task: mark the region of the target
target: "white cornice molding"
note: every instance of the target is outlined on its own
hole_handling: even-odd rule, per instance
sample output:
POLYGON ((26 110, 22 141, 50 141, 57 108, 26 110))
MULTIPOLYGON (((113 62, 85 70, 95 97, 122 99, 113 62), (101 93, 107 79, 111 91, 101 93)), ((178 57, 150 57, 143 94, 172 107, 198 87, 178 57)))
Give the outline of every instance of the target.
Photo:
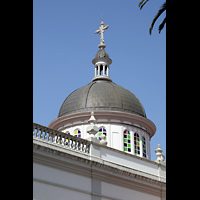
MULTIPOLYGON (((75 151, 61 147, 60 145, 52 144, 47 144, 37 139, 33 139, 33 151, 35 155, 39 155, 56 159, 56 160, 62 158, 66 161, 66 158, 76 162, 78 161, 80 163, 99 168, 109 171, 112 173, 122 174, 124 176, 134 176, 140 179, 144 179, 151 182, 152 181, 165 183, 165 177, 159 177, 137 169, 133 169, 126 166, 122 166, 122 165, 104 160, 91 155, 80 152, 75 151), (161 181, 158 180, 160 179, 161 181)), ((144 161, 149 162, 153 164, 158 166, 158 164, 152 161, 149 161, 145 159, 144 161)), ((141 158, 136 158, 141 160, 143 159, 141 158)))
MULTIPOLYGON (((113 123, 118 123, 111 120, 120 120, 120 124, 126 124, 130 125, 135 126, 134 124, 137 124, 141 127, 137 127, 140 128, 145 127, 144 132, 146 128, 147 130, 146 132, 150 134, 150 138, 151 136, 152 138, 156 131, 156 127, 154 123, 150 120, 141 116, 129 113, 126 113, 118 111, 95 111, 94 113, 98 124, 98 120, 106 120, 103 122, 112 124, 113 123)), ((67 124, 72 125, 72 127, 74 123, 78 122, 82 125, 83 124, 87 124, 87 121, 90 116, 91 112, 87 111, 89 112, 72 113, 74 114, 65 115, 58 118, 57 118, 50 123, 48 127, 57 130, 61 130, 65 128, 64 126, 67 124)))
POLYGON ((56 148, 52 148, 46 147, 42 145, 38 143, 33 143, 33 161, 36 163, 48 166, 51 166, 60 169, 70 171, 73 173, 79 174, 85 176, 91 176, 110 183, 113 184, 117 184, 121 186, 127 187, 131 189, 136 189, 149 194, 160 195, 161 193, 161 189, 162 187, 162 192, 164 195, 166 188, 166 184, 165 182, 153 179, 140 174, 138 172, 127 167, 119 167, 115 164, 111 165, 107 162, 100 163, 91 159, 86 154, 84 158, 77 152, 72 153, 60 151, 60 149, 56 148), (109 175, 109 179, 107 178, 109 175))

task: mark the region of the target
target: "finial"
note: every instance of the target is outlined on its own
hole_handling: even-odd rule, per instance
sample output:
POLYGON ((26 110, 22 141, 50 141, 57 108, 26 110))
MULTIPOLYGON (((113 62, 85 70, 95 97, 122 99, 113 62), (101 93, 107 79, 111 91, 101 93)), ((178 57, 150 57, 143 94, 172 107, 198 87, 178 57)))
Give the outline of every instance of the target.
POLYGON ((106 46, 104 43, 104 39, 103 34, 106 29, 108 29, 109 25, 106 25, 105 27, 103 20, 102 19, 100 25, 101 25, 98 30, 95 31, 95 34, 101 34, 100 40, 100 44, 97 46, 100 48, 105 48, 106 46))
POLYGON ((165 157, 162 153, 163 151, 160 147, 160 143, 159 145, 158 143, 157 148, 155 151, 157 157, 158 158, 154 161, 159 163, 160 162, 166 162, 164 161, 165 157))
POLYGON ((91 116, 89 120, 88 119, 88 123, 93 124, 93 126, 96 122, 96 120, 94 116, 94 112, 92 110, 91 115, 91 116))
POLYGON ((94 116, 94 112, 91 112, 91 116, 89 120, 88 119, 88 123, 89 123, 91 124, 87 127, 86 131, 88 131, 86 132, 90 134, 90 138, 88 138, 88 140, 93 141, 99 143, 99 141, 95 136, 98 131, 98 127, 94 124, 96 124, 96 120, 94 116))

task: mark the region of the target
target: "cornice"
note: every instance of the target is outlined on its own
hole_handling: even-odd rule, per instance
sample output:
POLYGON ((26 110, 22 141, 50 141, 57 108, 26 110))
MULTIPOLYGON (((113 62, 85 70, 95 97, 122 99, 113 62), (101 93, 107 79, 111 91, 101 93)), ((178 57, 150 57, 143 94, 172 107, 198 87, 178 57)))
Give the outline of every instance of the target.
MULTIPOLYGON (((118 120, 120 124, 124 124, 128 125, 135 126, 142 129, 142 127, 146 128, 142 130, 147 129, 146 133, 150 134, 150 138, 151 136, 152 138, 156 131, 156 127, 154 123, 150 120, 146 118, 134 114, 121 112, 119 111, 95 111, 94 115, 97 120, 97 124, 100 119, 103 124, 103 121, 101 120, 105 120, 104 123, 117 124, 118 124, 118 122, 114 122, 111 120, 118 120), (138 123, 139 127, 135 125, 133 125, 138 123)), ((50 123, 48 127, 57 130, 57 129, 61 130, 65 128, 64 126, 67 124, 71 125, 76 124, 77 126, 79 122, 80 124, 80 125, 89 123, 86 121, 89 119, 91 112, 83 112, 79 113, 75 113, 67 115, 62 116, 58 118, 57 118, 50 123)))
POLYGON ((139 190, 148 194, 161 195, 161 189, 164 195, 166 188, 166 184, 164 182, 146 177, 133 172, 130 168, 126 167, 122 170, 117 168, 113 166, 109 166, 106 162, 102 163, 92 160, 88 157, 88 158, 79 157, 76 151, 76 155, 68 154, 69 153, 64 153, 58 150, 42 146, 43 145, 33 143, 33 161, 37 163, 45 165, 64 170, 70 171, 73 173, 81 175, 88 177, 92 177, 112 184, 116 184, 127 188, 139 190))
POLYGON ((56 158, 56 160, 61 157, 65 158, 65 161, 70 161, 68 160, 74 161, 79 163, 78 165, 81 163, 89 166, 99 170, 100 169, 104 171, 105 173, 105 169, 107 172, 116 173, 117 176, 121 175, 124 176, 128 177, 132 177, 152 183, 157 184, 161 184, 159 183, 165 184, 163 183, 165 182, 154 179, 140 175, 138 173, 134 173, 134 171, 137 172, 136 171, 140 172, 137 170, 131 169, 131 168, 119 165, 123 170, 118 168, 117 169, 117 164, 113 163, 112 166, 107 164, 111 164, 107 161, 104 161, 101 163, 97 161, 92 160, 92 157, 88 155, 84 154, 82 154, 79 152, 75 152, 71 151, 71 153, 67 153, 65 149, 65 151, 61 151, 57 149, 46 146, 48 147, 46 147, 38 143, 33 143, 33 150, 34 154, 42 155, 46 157, 48 157, 51 155, 53 155, 54 159, 56 158))

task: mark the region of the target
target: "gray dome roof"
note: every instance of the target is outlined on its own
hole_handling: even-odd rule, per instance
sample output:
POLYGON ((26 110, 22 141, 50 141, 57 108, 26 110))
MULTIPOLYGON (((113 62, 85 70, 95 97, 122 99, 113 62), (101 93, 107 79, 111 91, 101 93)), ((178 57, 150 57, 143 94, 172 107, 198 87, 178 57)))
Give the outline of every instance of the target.
POLYGON ((144 109, 142 105, 136 96, 128 90, 116 84, 111 81, 103 80, 97 80, 92 82, 87 85, 80 88, 71 93, 65 100, 62 105, 59 112, 58 117, 69 114, 87 111, 119 111, 136 114, 146 118, 146 114, 144 109))
POLYGON ((103 48, 99 50, 96 54, 95 58, 104 57, 110 58, 109 57, 109 55, 104 48, 103 48))

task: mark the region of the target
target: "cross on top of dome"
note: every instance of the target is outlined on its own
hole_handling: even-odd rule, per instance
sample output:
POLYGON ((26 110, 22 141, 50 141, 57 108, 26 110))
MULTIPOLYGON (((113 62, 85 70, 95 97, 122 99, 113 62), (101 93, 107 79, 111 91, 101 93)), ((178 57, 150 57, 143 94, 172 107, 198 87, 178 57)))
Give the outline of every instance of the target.
POLYGON ((101 35, 100 40, 100 44, 97 46, 100 48, 105 48, 106 46, 104 43, 104 39, 103 34, 105 30, 109 28, 109 25, 106 25, 105 27, 103 20, 102 19, 100 25, 101 25, 98 30, 95 31, 95 34, 100 34, 101 35))

